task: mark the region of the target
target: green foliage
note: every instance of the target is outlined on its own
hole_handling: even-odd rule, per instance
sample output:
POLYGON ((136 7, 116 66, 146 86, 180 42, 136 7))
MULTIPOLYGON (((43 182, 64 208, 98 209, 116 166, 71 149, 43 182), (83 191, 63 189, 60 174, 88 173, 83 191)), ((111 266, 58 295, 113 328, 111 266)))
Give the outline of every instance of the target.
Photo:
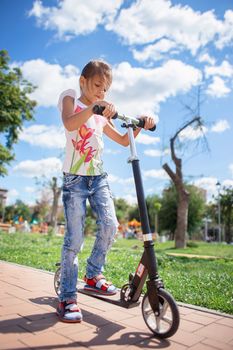
POLYGON ((188 221, 188 231, 190 235, 191 236, 193 232, 195 232, 200 227, 202 223, 202 219, 205 211, 205 201, 202 195, 197 187, 191 185, 187 185, 187 188, 190 194, 189 204, 188 221))
POLYGON ((233 187, 227 188, 226 187, 223 189, 223 193, 221 193, 220 198, 221 212, 222 216, 222 220, 225 224, 225 228, 226 242, 230 243, 231 242, 233 241, 233 232, 232 228, 233 220, 233 187))
POLYGON ((164 190, 163 193, 161 204, 162 204, 159 214, 159 223, 160 231, 167 231, 171 233, 175 232, 177 216, 177 194, 174 185, 170 185, 170 187, 169 188, 164 190))
POLYGON ((20 200, 16 200, 15 204, 6 206, 5 209, 5 221, 7 222, 11 222, 14 218, 19 217, 17 218, 21 217, 29 222, 38 221, 36 222, 41 222, 46 221, 46 217, 47 217, 50 210, 50 207, 47 200, 40 199, 42 200, 35 202, 37 203, 33 206, 29 206, 22 201, 20 200))
POLYGON ((3 176, 7 174, 6 165, 10 163, 14 158, 14 154, 12 148, 14 143, 16 143, 18 139, 18 135, 22 127, 24 121, 29 121, 33 119, 33 110, 36 104, 36 102, 29 99, 28 95, 35 89, 28 81, 25 81, 19 68, 10 68, 9 63, 10 59, 6 50, 0 50, 0 132, 4 137, 5 142, 0 144, 0 176, 3 176))
POLYGON ((130 206, 129 205, 124 199, 120 198, 116 199, 114 199, 114 203, 117 217, 119 222, 127 222, 129 217, 129 210, 130 206))
MULTIPOLYGON (((146 202, 148 211, 148 215, 150 224, 151 231, 154 232, 155 232, 155 223, 156 217, 158 214, 160 210, 161 206, 161 200, 158 195, 151 195, 146 197, 146 202)), ((158 228, 157 229, 158 231, 158 228)))
MULTIPOLYGON (((7 148, 0 144, 0 176, 7 174, 6 168, 5 168, 4 164, 9 164, 14 158, 14 156, 7 148)), ((1 116, 0 119, 1 121, 1 116)))
MULTIPOLYGON (((150 224, 151 231, 154 232, 155 230, 155 219, 160 209, 161 205, 161 200, 159 196, 157 195, 151 195, 146 197, 146 204, 148 212, 148 216, 150 224)), ((136 205, 130 206, 128 204, 128 208, 127 212, 128 216, 128 220, 126 221, 130 221, 134 219, 135 219, 140 222, 140 218, 139 211, 137 203, 136 205)))
POLYGON ((128 221, 130 221, 134 219, 135 219, 140 222, 140 217, 139 212, 138 205, 133 205, 132 207, 131 205, 128 211, 128 221))
POLYGON ((32 211, 31 222, 35 221, 40 222, 46 221, 46 218, 48 218, 50 211, 51 210, 49 200, 45 196, 41 196, 43 197, 39 200, 37 200, 35 205, 34 206, 32 211))
POLYGON ((13 205, 6 206, 5 211, 5 219, 6 223, 7 221, 9 222, 15 218, 16 217, 21 217, 29 222, 31 221, 31 210, 29 206, 22 201, 20 200, 16 200, 15 204, 13 205))
POLYGON ((186 245, 188 246, 186 247, 193 248, 198 248, 198 244, 196 242, 192 241, 188 241, 186 245))
MULTIPOLYGON (((162 206, 159 212, 159 217, 160 229, 161 231, 165 230, 173 234, 176 228, 177 212, 177 196, 176 189, 172 183, 168 188, 164 190, 163 195, 161 202, 162 206)), ((190 185, 185 185, 190 194, 189 200, 188 223, 188 232, 190 236, 197 230, 198 230, 202 223, 202 219, 204 214, 205 208, 205 204, 204 199, 202 195, 198 189, 194 186, 190 185)))

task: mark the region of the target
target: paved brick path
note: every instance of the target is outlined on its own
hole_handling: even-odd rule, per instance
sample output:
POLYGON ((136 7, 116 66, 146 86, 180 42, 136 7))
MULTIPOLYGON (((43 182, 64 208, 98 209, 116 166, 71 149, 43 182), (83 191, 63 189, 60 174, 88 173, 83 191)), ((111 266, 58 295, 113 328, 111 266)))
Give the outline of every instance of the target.
POLYGON ((233 350, 233 316, 208 312, 185 306, 179 306, 181 317, 180 328, 174 336, 166 340, 159 340, 153 337, 143 321, 140 307, 129 309, 124 309, 84 295, 79 294, 79 301, 85 320, 80 324, 66 324, 58 321, 55 311, 57 301, 53 287, 53 274, 39 270, 0 261, 0 349, 8 350, 29 349, 51 350, 74 349, 84 350, 91 349, 107 350, 116 349, 138 350, 142 349, 195 350, 209 350, 213 349, 226 350, 233 350))

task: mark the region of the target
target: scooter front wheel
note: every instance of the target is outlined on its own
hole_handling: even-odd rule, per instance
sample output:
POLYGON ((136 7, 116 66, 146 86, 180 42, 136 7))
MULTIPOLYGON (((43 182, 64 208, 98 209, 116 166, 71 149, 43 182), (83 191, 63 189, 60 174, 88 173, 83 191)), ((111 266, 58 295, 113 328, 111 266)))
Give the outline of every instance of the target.
POLYGON ((153 332, 156 337, 161 338, 166 338, 170 337, 175 334, 179 326, 180 318, 178 308, 176 303, 172 296, 168 292, 163 289, 159 289, 158 292, 159 303, 160 315, 157 317, 151 307, 147 293, 144 295, 142 303, 142 312, 144 320, 148 328, 153 332))

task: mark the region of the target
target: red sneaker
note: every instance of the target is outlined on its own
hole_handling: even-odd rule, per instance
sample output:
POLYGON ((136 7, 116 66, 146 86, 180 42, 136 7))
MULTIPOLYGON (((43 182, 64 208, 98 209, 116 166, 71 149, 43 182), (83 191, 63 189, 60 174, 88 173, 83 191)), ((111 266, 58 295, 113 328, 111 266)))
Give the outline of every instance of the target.
POLYGON ((107 295, 114 295, 117 293, 117 289, 111 282, 107 282, 105 277, 101 274, 99 275, 89 279, 85 275, 84 280, 86 283, 85 287, 84 285, 84 290, 90 291, 92 292, 96 292, 100 294, 107 295))
POLYGON ((75 300, 68 300, 70 301, 60 302, 59 303, 56 312, 60 320, 64 322, 71 323, 79 323, 81 322, 83 317, 80 309, 77 304, 77 301, 75 300))

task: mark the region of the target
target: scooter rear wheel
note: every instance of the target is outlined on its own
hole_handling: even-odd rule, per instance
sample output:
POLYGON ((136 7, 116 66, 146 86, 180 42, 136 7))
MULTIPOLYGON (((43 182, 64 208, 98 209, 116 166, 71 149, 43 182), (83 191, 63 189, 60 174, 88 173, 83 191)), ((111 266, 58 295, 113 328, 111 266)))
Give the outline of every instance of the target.
POLYGON ((144 295, 142 303, 142 312, 144 320, 148 328, 153 332, 156 337, 161 338, 166 338, 170 337, 175 334, 179 326, 180 318, 178 308, 176 303, 172 296, 168 292, 163 289, 159 289, 158 292, 160 315, 156 316, 151 307, 147 293, 144 295))

